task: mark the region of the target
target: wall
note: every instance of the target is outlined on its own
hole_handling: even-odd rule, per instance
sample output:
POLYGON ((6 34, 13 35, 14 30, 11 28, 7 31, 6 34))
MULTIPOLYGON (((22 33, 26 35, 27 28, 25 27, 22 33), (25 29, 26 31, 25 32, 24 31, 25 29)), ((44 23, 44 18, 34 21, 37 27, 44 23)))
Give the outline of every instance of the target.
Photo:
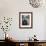
MULTIPOLYGON (((46 13, 44 12, 46 12, 46 8, 44 7, 37 8, 33 8, 31 5, 30 7, 29 0, 0 0, 0 18, 5 16, 8 17, 12 17, 13 18, 12 23, 12 25, 9 32, 8 30, 8 33, 13 36, 10 37, 14 37, 14 40, 16 37, 16 40, 26 40, 30 38, 28 37, 32 37, 35 33, 37 35, 37 39, 42 40, 46 40, 45 36, 46 32, 45 34, 46 31, 44 30, 46 30, 45 25, 45 20, 44 22, 46 13), (31 29, 20 29, 19 26, 19 12, 27 12, 25 11, 29 12, 33 12, 33 28, 31 29)), ((0 39, 4 39, 5 38, 1 36, 4 34, 3 31, 0 31, 0 36, 1 34, 0 39), (2 33, 3 33, 3 34, 2 35, 2 33)))

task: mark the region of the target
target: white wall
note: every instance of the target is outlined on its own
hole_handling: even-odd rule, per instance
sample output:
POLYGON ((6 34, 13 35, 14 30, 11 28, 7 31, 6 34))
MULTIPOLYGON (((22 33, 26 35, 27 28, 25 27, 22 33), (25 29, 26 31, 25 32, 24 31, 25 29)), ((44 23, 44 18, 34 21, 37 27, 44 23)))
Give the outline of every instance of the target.
MULTIPOLYGON (((12 17, 13 18, 12 22, 13 20, 12 25, 10 31, 7 32, 10 33, 12 36, 13 37, 17 39, 18 40, 26 40, 30 37, 32 37, 35 33, 37 35, 37 39, 42 40, 46 40, 45 36, 46 37, 45 35, 46 33, 45 34, 46 30, 45 26, 46 28, 45 23, 46 25, 45 21, 45 17, 46 13, 44 12, 46 12, 46 8, 43 7, 39 8, 35 8, 31 7, 30 3, 29 5, 29 0, 0 0, 0 17, 7 16, 5 17, 9 16, 7 17, 12 17), (33 12, 33 28, 31 29, 20 29, 19 26, 19 12, 33 12)), ((2 32, 3 31, 0 31, 0 35, 3 35, 2 32)), ((0 36, 0 40, 1 39, 4 37, 0 36)))

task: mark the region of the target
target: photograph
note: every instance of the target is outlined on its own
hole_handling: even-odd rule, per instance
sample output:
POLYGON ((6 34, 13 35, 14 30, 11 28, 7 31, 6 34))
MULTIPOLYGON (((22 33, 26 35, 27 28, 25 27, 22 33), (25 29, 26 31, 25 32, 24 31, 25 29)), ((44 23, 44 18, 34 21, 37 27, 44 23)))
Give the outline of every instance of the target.
POLYGON ((19 12, 19 28, 32 28, 33 17, 33 13, 31 12, 19 12))
POLYGON ((29 25, 29 18, 30 20, 29 15, 25 16, 26 15, 22 15, 22 25, 29 25))

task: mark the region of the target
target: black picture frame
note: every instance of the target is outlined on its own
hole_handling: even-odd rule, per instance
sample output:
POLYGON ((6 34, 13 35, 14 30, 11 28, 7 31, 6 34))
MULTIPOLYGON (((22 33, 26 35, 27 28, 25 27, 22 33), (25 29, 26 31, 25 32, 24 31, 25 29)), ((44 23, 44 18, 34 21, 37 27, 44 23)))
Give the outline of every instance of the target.
POLYGON ((33 13, 31 12, 19 12, 19 28, 28 29, 26 28, 30 29, 29 28, 31 29, 33 26, 33 13))

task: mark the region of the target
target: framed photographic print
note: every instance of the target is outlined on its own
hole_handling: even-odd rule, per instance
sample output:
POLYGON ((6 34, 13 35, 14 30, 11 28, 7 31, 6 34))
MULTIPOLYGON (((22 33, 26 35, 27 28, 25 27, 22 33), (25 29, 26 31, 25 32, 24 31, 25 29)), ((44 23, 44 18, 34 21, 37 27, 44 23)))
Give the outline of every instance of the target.
POLYGON ((19 12, 19 28, 32 28, 33 24, 33 13, 31 12, 19 12))

